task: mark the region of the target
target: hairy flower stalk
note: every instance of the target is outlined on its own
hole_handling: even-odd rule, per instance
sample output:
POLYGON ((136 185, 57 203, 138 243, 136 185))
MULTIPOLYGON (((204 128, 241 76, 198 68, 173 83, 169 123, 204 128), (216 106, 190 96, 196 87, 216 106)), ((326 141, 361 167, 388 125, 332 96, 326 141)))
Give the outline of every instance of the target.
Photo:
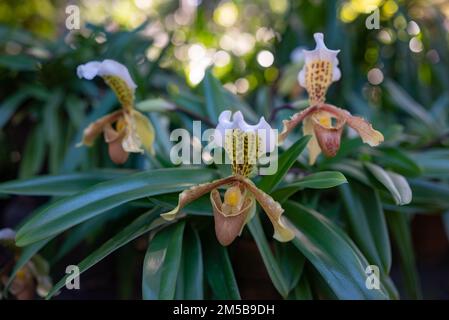
POLYGON ((325 103, 325 99, 328 88, 334 82, 340 79, 341 73, 338 67, 339 62, 337 58, 339 50, 329 50, 324 43, 324 38, 322 33, 316 33, 314 36, 316 43, 316 48, 313 50, 303 50, 305 60, 303 69, 299 72, 298 79, 300 85, 306 89, 309 95, 309 107, 302 111, 292 116, 291 120, 284 120, 284 126, 279 138, 279 142, 282 143, 291 131, 301 122, 303 122, 303 134, 312 136, 308 144, 309 158, 309 163, 314 164, 317 158, 322 151, 325 156, 332 157, 336 155, 340 147, 340 142, 343 129, 346 124, 357 131, 363 141, 371 146, 378 146, 384 139, 383 135, 378 131, 372 128, 371 124, 365 120, 359 117, 353 116, 347 111, 332 105, 325 103))
POLYGON ((127 161, 130 152, 137 153, 143 153, 144 149, 148 152, 153 153, 152 147, 155 137, 154 129, 149 119, 139 112, 134 109, 134 93, 137 86, 132 79, 127 68, 123 65, 113 60, 105 60, 102 62, 96 61, 92 61, 77 67, 77 73, 78 77, 90 80, 97 76, 101 76, 112 89, 115 93, 122 106, 122 109, 109 114, 92 123, 84 130, 83 137, 81 144, 91 146, 97 136, 103 133, 105 142, 108 143, 109 154, 112 161, 117 164, 122 164, 127 161))
POLYGON ((259 189, 249 178, 257 164, 257 160, 264 154, 274 150, 276 142, 276 134, 262 116, 257 125, 250 125, 246 123, 241 112, 234 113, 231 121, 232 111, 224 111, 219 117, 219 121, 214 134, 214 140, 219 147, 223 147, 232 163, 233 172, 231 176, 196 186, 184 191, 180 194, 177 207, 171 211, 160 215, 167 220, 173 220, 183 207, 205 194, 210 193, 210 198, 214 215, 215 229, 218 241, 224 246, 231 244, 238 235, 240 235, 245 225, 254 215, 257 201, 268 216, 274 227, 274 238, 283 242, 293 240, 293 233, 284 223, 282 217, 283 209, 273 198, 259 189), (227 187, 222 200, 218 187, 227 187))

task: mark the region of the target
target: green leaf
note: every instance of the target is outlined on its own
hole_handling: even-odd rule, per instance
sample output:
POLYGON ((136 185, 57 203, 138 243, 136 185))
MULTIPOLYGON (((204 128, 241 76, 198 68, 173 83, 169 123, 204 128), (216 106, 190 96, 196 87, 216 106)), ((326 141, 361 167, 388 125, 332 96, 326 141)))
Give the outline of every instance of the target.
POLYGON ((409 182, 414 194, 412 204, 415 205, 425 206, 425 211, 423 212, 428 212, 432 210, 445 210, 449 209, 449 186, 445 183, 430 181, 422 179, 413 179, 409 182))
POLYGON ((5 100, 4 100, 0 106, 0 130, 7 123, 22 103, 23 102, 28 98, 29 94, 29 92, 25 90, 22 90, 10 96, 5 100))
POLYGON ((136 106, 137 109, 143 112, 161 112, 173 110, 175 109, 175 106, 170 102, 162 98, 155 98, 151 99, 148 99, 137 103, 136 106))
POLYGON ((180 268, 185 221, 179 221, 161 230, 151 239, 146 253, 143 267, 142 284, 142 298, 148 300, 172 300, 175 294, 176 282, 180 268))
POLYGON ((370 290, 366 288, 365 283, 367 276, 365 272, 366 268, 369 264, 366 259, 345 233, 332 222, 324 216, 313 210, 288 200, 284 205, 285 214, 292 226, 296 228, 293 243, 304 255, 317 270, 325 280, 327 284, 339 299, 388 299, 388 295, 381 281, 381 285, 380 290, 370 290))
MULTIPOLYGON (((212 207, 209 194, 207 194, 197 199, 193 202, 185 206, 182 210, 185 213, 193 215, 212 216, 212 207)), ((178 203, 179 199, 179 193, 172 193, 170 194, 165 194, 150 198, 150 201, 162 207, 164 207, 170 210, 176 207, 178 203)))
POLYGON ((199 236, 197 231, 191 227, 188 227, 185 233, 182 245, 182 251, 181 264, 179 270, 176 286, 175 299, 182 299, 193 300, 191 299, 201 300, 204 298, 203 269, 203 261, 201 244, 199 236))
POLYGON ((305 263, 305 257, 291 242, 283 243, 275 241, 275 247, 276 259, 283 275, 285 280, 286 280, 289 292, 297 286, 303 272, 304 267, 305 263))
POLYGON ((294 143, 289 149, 284 152, 278 157, 277 164, 277 170, 275 174, 271 175, 266 175, 262 177, 258 184, 259 189, 263 190, 265 192, 271 192, 282 180, 292 166, 296 161, 298 157, 307 145, 311 137, 309 136, 304 136, 294 143))
POLYGON ((0 66, 2 66, 10 70, 19 71, 33 71, 37 69, 37 60, 36 60, 29 56, 24 54, 20 54, 16 55, 0 55, 0 66))
POLYGON ((419 165, 410 157, 404 152, 399 149, 390 147, 384 147, 379 150, 372 148, 374 155, 379 155, 375 158, 385 167, 390 168, 396 172, 407 176, 411 176, 415 177, 421 175, 422 171, 419 165))
POLYGON ((298 283, 290 294, 288 298, 288 299, 297 300, 312 300, 313 298, 312 290, 309 283, 308 278, 306 275, 302 275, 298 283))
POLYGON ((406 215, 398 212, 387 212, 386 217, 400 257, 402 273, 406 291, 409 297, 413 299, 422 299, 421 291, 418 274, 415 264, 415 259, 410 228, 406 215))
POLYGON ((78 245, 90 237, 95 236, 100 232, 104 230, 104 225, 108 222, 112 220, 116 219, 122 215, 129 213, 130 209, 129 205, 125 205, 120 207, 109 210, 106 214, 98 216, 92 219, 86 221, 74 227, 68 231, 68 233, 61 242, 56 253, 52 255, 51 259, 49 261, 52 265, 58 261, 72 250, 78 245))
POLYGON ((373 189, 355 181, 352 181, 348 184, 340 187, 342 198, 346 208, 345 212, 350 226, 352 237, 370 263, 379 266, 385 274, 388 274, 391 267, 391 252, 389 236, 381 201, 377 191, 373 189))
POLYGON ((228 254, 227 248, 220 245, 216 239, 214 232, 205 232, 202 236, 202 243, 204 250, 204 258, 206 277, 213 294, 213 298, 223 300, 240 300, 240 294, 230 260, 228 254))
POLYGON ((412 154, 414 160, 419 164, 423 171, 423 175, 427 177, 438 178, 449 178, 449 150, 445 149, 434 149, 423 152, 418 152, 412 154))
POLYGON ((205 103, 207 112, 210 120, 215 123, 218 121, 218 117, 220 113, 230 107, 227 100, 222 88, 221 84, 218 79, 214 77, 210 69, 207 69, 202 83, 203 94, 205 98, 205 103))
POLYGON ((24 149, 22 161, 20 163, 19 177, 23 179, 30 177, 38 173, 41 169, 45 159, 45 141, 43 138, 43 129, 42 125, 38 124, 33 129, 29 135, 24 149))
POLYGON ((365 163, 365 166, 372 175, 389 191, 397 205, 405 205, 410 203, 412 199, 412 192, 410 187, 406 179, 402 176, 393 172, 385 170, 379 166, 371 163, 365 163))
POLYGON ((384 83, 386 88, 390 95, 391 99, 395 102, 398 107, 411 116, 417 120, 425 124, 431 131, 435 131, 438 127, 438 123, 432 118, 430 113, 422 106, 417 102, 401 87, 395 82, 391 80, 386 80, 384 83))
POLYGON ((138 173, 98 184, 72 196, 60 200, 34 214, 17 232, 17 245, 23 246, 60 233, 75 225, 92 218, 108 210, 133 200, 154 195, 180 191, 190 186, 213 180, 215 175, 213 170, 194 168, 173 168, 169 169, 159 169, 138 173))
POLYGON ((288 296, 289 290, 288 284, 284 277, 282 271, 272 253, 267 240, 266 239, 261 223, 257 214, 256 214, 247 225, 256 243, 268 273, 272 282, 274 286, 281 295, 285 298, 288 296))
POLYGON ((318 189, 324 189, 334 187, 348 182, 345 177, 342 173, 335 171, 323 171, 321 172, 313 173, 302 178, 300 180, 285 184, 283 187, 273 192, 272 196, 278 201, 282 203, 288 199, 292 195, 298 191, 305 188, 318 189))
MULTIPOLYGON (((77 265, 81 274, 121 247, 140 236, 153 229, 160 226, 166 222, 159 217, 160 211, 159 209, 153 209, 135 219, 132 223, 127 226, 84 259, 79 263, 77 265)), ((47 299, 51 298, 58 291, 65 286, 66 280, 70 274, 63 277, 53 288, 46 298, 47 299)))
POLYGON ((89 172, 57 175, 46 175, 28 179, 8 181, 0 184, 0 193, 25 195, 44 196, 65 196, 72 195, 101 182, 121 177, 127 176, 135 171, 123 169, 106 169, 89 172))

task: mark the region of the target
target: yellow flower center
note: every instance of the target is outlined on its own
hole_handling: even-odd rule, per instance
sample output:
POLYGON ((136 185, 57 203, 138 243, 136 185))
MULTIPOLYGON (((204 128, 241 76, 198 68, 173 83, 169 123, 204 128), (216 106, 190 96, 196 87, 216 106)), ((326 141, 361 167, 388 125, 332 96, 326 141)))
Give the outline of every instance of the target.
POLYGON ((332 125, 331 117, 325 116, 320 116, 319 118, 319 122, 323 127, 330 128, 332 125))
POLYGON ((230 187, 225 193, 224 198, 224 203, 232 207, 236 207, 241 203, 242 195, 242 194, 239 187, 237 186, 232 186, 234 187, 230 187))

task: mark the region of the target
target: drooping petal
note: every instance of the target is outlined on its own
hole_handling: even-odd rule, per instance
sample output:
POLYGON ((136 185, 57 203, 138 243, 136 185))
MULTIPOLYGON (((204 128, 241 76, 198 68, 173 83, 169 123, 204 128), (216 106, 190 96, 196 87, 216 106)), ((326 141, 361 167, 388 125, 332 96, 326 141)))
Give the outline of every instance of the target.
POLYGON ((280 204, 273 199, 272 197, 265 193, 261 190, 257 188, 251 180, 241 177, 240 181, 244 184, 248 191, 252 193, 257 201, 261 206, 269 218, 274 228, 274 233, 273 237, 277 240, 281 242, 286 242, 291 240, 294 238, 294 234, 292 230, 288 228, 283 220, 282 214, 284 211, 280 204))
POLYGON ((203 195, 219 187, 230 183, 236 180, 236 177, 230 176, 225 178, 219 179, 212 182, 198 185, 192 187, 184 191, 179 194, 178 205, 172 210, 168 212, 161 214, 161 217, 169 221, 173 220, 181 209, 191 202, 197 199, 203 195))
POLYGON ((327 104, 323 104, 320 108, 325 111, 329 112, 333 114, 338 118, 343 120, 352 128, 358 132, 363 141, 371 146, 376 146, 385 140, 382 133, 374 129, 371 124, 362 118, 361 117, 353 116, 346 110, 341 109, 335 106, 327 104))
POLYGON ((224 246, 231 244, 241 233, 255 204, 254 197, 248 193, 243 202, 238 212, 237 212, 232 215, 227 215, 223 210, 223 205, 219 191, 215 189, 211 191, 210 197, 214 214, 214 218, 215 230, 218 241, 224 246))
POLYGON ((108 85, 112 88, 120 102, 125 108, 131 108, 134 103, 134 91, 137 86, 132 79, 127 68, 122 64, 113 60, 107 59, 101 62, 97 61, 92 61, 77 67, 77 74, 79 78, 84 78, 89 80, 93 79, 97 75, 102 77, 108 85))
POLYGON ((124 150, 122 146, 122 140, 124 136, 124 131, 118 133, 109 123, 104 129, 104 138, 108 145, 108 149, 109 155, 112 161, 117 164, 122 164, 126 162, 130 154, 124 150))
POLYGON ((105 126, 109 125, 115 122, 124 115, 123 114, 122 110, 118 110, 99 119, 89 125, 83 132, 83 136, 82 140, 78 145, 82 145, 91 146, 96 138, 102 133, 105 126))
POLYGON ((278 140, 280 144, 284 142, 290 132, 301 122, 308 116, 317 110, 317 106, 315 105, 307 108, 302 111, 295 114, 288 120, 284 120, 283 123, 283 129, 281 133, 279 135, 278 140))
POLYGON ((304 119, 303 126, 303 134, 306 135, 311 135, 311 138, 308 143, 307 146, 308 151, 309 155, 309 164, 312 165, 316 162, 316 160, 321 152, 321 149, 316 136, 315 133, 313 121, 310 116, 304 119))
POLYGON ((154 152, 153 145, 155 138, 155 131, 153 126, 150 120, 145 116, 141 113, 133 109, 132 113, 135 122, 137 133, 145 150, 153 155, 154 152))

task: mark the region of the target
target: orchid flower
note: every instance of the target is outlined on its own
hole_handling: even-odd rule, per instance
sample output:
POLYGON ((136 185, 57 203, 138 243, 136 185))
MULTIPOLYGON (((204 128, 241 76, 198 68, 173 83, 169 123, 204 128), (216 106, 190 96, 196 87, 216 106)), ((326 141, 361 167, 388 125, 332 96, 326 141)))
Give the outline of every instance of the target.
POLYGON ((11 269, 17 262, 23 251, 21 248, 16 246, 15 242, 16 234, 14 230, 8 228, 0 229, 0 249, 5 249, 11 254, 11 258, 8 260, 9 254, 5 254, 6 260, 5 268, 0 269, 0 299, 2 298, 2 294, 7 286, 8 288, 8 292, 18 300, 29 300, 35 298, 35 292, 41 297, 45 297, 50 291, 52 287, 52 282, 49 273, 49 267, 48 263, 43 257, 38 254, 33 256, 15 273, 14 278, 10 280, 11 269))
POLYGON ((218 241, 224 246, 231 244, 237 236, 241 234, 244 226, 254 215, 256 207, 255 200, 259 203, 268 216, 274 228, 274 238, 282 242, 293 240, 294 234, 285 224, 282 218, 283 209, 272 197, 256 187, 249 177, 256 165, 259 158, 264 154, 274 150, 276 142, 276 133, 262 117, 257 125, 250 125, 246 123, 241 112, 236 112, 231 119, 232 111, 223 111, 219 117, 219 122, 214 133, 214 141, 219 147, 223 147, 232 162, 233 175, 207 183, 198 185, 183 191, 179 196, 178 205, 171 211, 160 215, 167 220, 173 220, 183 207, 205 194, 209 193, 213 211, 215 224, 215 230, 218 241), (227 187, 222 200, 218 189, 221 185, 227 187))
POLYGON ((337 56, 340 50, 331 50, 326 47, 322 33, 316 33, 314 36, 316 43, 316 48, 313 50, 304 50, 304 66, 298 75, 299 84, 306 89, 309 95, 309 107, 302 111, 293 115, 291 119, 282 121, 284 125, 283 130, 279 136, 279 142, 282 143, 291 131, 301 122, 303 122, 303 134, 312 136, 308 144, 309 156, 309 163, 314 164, 321 151, 325 156, 332 157, 336 155, 340 147, 340 141, 342 132, 345 124, 352 128, 359 134, 363 141, 371 146, 378 146, 384 139, 383 135, 378 131, 372 128, 372 125, 362 118, 352 115, 347 111, 332 105, 325 103, 325 98, 327 90, 332 83, 340 79, 341 73, 338 67, 339 62, 337 56))
POLYGON ((127 161, 130 152, 137 153, 143 153, 144 149, 148 152, 153 153, 152 147, 155 137, 154 127, 146 116, 134 109, 134 94, 137 86, 132 79, 127 68, 123 65, 113 60, 105 60, 101 62, 97 61, 92 61, 77 67, 77 73, 78 77, 90 80, 97 76, 102 77, 107 84, 112 88, 122 106, 122 109, 111 113, 90 124, 84 131, 81 144, 91 146, 97 136, 103 133, 104 139, 109 144, 109 154, 112 161, 117 164, 122 164, 127 161))

